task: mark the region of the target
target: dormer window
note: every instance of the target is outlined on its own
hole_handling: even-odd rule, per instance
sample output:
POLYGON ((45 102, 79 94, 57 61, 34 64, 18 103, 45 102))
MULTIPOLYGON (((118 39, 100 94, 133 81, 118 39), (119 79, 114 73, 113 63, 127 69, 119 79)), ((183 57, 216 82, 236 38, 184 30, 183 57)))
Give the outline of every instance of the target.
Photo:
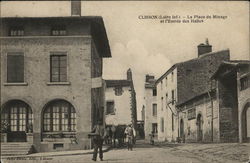
POLYGON ((51 33, 52 36, 63 36, 67 34, 65 26, 55 26, 57 27, 53 27, 51 33))
POLYGON ((23 27, 11 27, 9 31, 9 35, 12 36, 24 36, 24 31, 23 27))

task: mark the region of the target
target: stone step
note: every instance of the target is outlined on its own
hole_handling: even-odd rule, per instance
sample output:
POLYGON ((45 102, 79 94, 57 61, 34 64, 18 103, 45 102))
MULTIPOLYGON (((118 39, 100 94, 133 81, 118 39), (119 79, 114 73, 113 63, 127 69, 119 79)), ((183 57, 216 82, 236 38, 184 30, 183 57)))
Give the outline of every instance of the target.
POLYGON ((5 143, 1 144, 1 155, 4 156, 10 156, 21 155, 25 155, 29 154, 30 150, 31 152, 32 145, 27 143, 18 143, 14 142, 16 143, 5 143))

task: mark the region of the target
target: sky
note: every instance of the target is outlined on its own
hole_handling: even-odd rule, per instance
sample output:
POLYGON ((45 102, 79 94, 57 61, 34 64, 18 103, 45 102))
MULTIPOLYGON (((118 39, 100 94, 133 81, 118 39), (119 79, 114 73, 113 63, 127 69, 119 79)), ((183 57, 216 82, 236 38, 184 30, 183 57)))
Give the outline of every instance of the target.
MULTIPOLYGON (((213 51, 230 49, 230 53, 231 59, 250 60, 249 49, 249 2, 245 1, 216 1, 212 2, 208 1, 201 2, 197 1, 100 1, 82 1, 82 16, 102 16, 104 21, 111 49, 112 57, 104 59, 103 76, 104 79, 125 79, 127 69, 131 68, 133 75, 133 79, 137 96, 137 111, 138 119, 141 119, 141 109, 143 104, 145 76, 147 74, 155 75, 157 79, 175 63, 192 59, 197 57, 197 45, 204 42, 207 37, 209 42, 213 47, 213 51), (145 19, 146 16, 172 16, 179 15, 182 20, 192 16, 206 16, 211 15, 226 16, 226 19, 201 19, 204 23, 160 23, 160 19, 145 19)), ((70 16, 70 1, 12 1, 7 2, 1 2, 1 16, 6 17, 15 16, 19 17, 54 16, 70 16)))

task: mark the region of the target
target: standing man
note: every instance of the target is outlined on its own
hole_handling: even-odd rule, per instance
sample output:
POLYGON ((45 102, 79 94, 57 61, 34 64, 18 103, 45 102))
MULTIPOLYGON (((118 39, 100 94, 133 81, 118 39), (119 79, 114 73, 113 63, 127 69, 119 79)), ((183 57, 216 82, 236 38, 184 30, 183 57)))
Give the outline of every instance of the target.
POLYGON ((103 160, 103 153, 102 148, 104 139, 106 135, 105 129, 103 125, 102 121, 99 120, 97 125, 95 125, 94 129, 93 127, 92 133, 95 133, 94 137, 93 135, 93 140, 94 152, 92 160, 95 161, 96 161, 97 157, 98 150, 99 148, 99 157, 102 162, 103 160))
POLYGON ((132 127, 131 124, 127 126, 125 130, 126 138, 127 146, 128 150, 131 150, 132 152, 133 144, 133 138, 135 138, 135 131, 132 127))

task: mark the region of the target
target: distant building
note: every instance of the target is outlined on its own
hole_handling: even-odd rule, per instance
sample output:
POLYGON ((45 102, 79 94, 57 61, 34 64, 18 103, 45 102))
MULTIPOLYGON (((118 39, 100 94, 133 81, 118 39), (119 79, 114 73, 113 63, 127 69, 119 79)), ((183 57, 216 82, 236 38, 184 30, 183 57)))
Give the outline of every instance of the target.
POLYGON ((150 135, 152 132, 154 133, 156 138, 157 138, 158 129, 157 120, 157 109, 158 111, 157 104, 157 92, 155 84, 155 80, 154 76, 146 75, 145 83, 144 88, 144 117, 143 115, 144 121, 144 125, 145 139, 148 140, 150 139, 150 135))
MULTIPOLYGON (((41 152, 64 150, 89 149, 91 145, 91 142, 87 135, 97 120, 101 118, 104 106, 104 94, 102 80, 102 68, 103 58, 111 57, 108 39, 102 17, 93 16, 89 17, 82 17, 78 15, 73 17, 17 17, 1 18, 1 106, 1 124, 6 124, 6 127, 1 126, 2 130, 1 137, 1 143, 7 146, 9 142, 20 142, 23 144, 33 145, 36 151, 41 152)), ((18 150, 13 145, 14 153, 18 150)))
POLYGON ((217 71, 213 76, 217 81, 217 100, 219 104, 220 122, 220 138, 226 141, 237 141, 239 138, 239 142, 250 142, 250 81, 249 83, 250 75, 250 61, 236 60, 232 60, 230 61, 226 61, 221 64, 217 71))
POLYGON ((127 79, 121 80, 105 80, 106 84, 105 97, 106 103, 105 118, 105 122, 107 126, 115 125, 116 126, 124 126, 128 124, 133 124, 136 129, 137 124, 137 120, 136 99, 136 95, 133 83, 131 68, 127 72, 127 79))
POLYGON ((212 46, 207 43, 205 44, 200 44, 198 47, 198 58, 175 64, 164 74, 156 81, 158 95, 157 98, 157 103, 159 107, 158 116, 159 114, 158 121, 159 126, 158 129, 158 139, 161 140, 175 141, 180 139, 183 141, 195 142, 200 141, 211 141, 211 106, 214 110, 213 125, 213 139, 218 141, 218 116, 216 113, 216 108, 218 113, 218 107, 216 107, 216 93, 215 88, 210 79, 221 63, 223 61, 229 60, 229 50, 227 50, 212 52, 212 46))

